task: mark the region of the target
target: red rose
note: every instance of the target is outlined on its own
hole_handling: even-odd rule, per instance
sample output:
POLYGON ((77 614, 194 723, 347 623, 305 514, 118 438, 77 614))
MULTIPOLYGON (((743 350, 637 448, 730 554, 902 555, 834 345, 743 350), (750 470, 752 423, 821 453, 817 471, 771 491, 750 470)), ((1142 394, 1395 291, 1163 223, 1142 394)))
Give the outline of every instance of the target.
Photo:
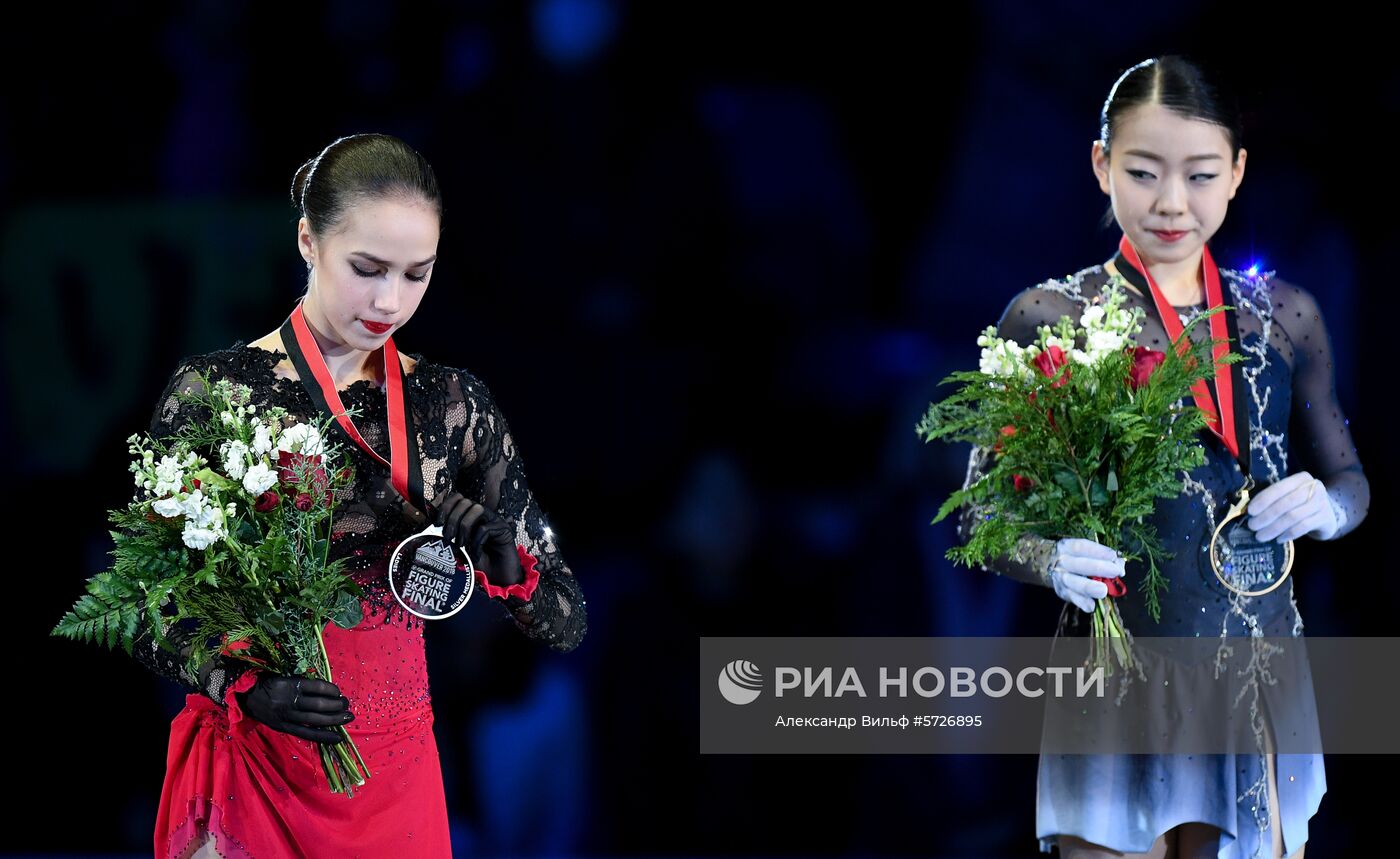
MULTIPOLYGON (((232 641, 228 641, 228 636, 226 632, 222 638, 225 643, 221 651, 221 655, 230 655, 237 651, 250 649, 250 643, 245 639, 239 639, 232 641)), ((266 660, 245 654, 242 659, 249 660, 263 665, 267 664, 266 660)))
POLYGON ((1106 577, 1090 576, 1091 579, 1105 583, 1108 589, 1107 596, 1116 598, 1126 594, 1126 585, 1122 580, 1122 576, 1106 577))
POLYGON ((1131 355, 1133 362, 1127 381, 1129 388, 1136 390, 1146 385, 1153 371, 1165 361, 1165 353, 1140 346, 1134 346, 1131 355))
POLYGON ((279 481, 283 483, 295 483, 297 470, 305 468, 304 462, 316 466, 310 473, 312 490, 319 493, 325 490, 328 480, 324 467, 319 464, 323 458, 319 455, 309 455, 285 451, 278 451, 278 463, 279 481))
POLYGON ((1013 474, 1013 483, 1016 491, 1021 492, 1028 491, 1036 485, 1032 479, 1019 474, 1013 474))
MULTIPOLYGON (((1035 357, 1034 362, 1037 367, 1045 377, 1051 378, 1055 377, 1060 368, 1066 366, 1070 360, 1068 355, 1059 345, 1052 345, 1035 357)), ((1057 388, 1069 381, 1070 369, 1066 368, 1062 376, 1051 385, 1057 388)))
MULTIPOLYGON (((1016 434, 1016 429, 1014 425, 1009 424, 1002 427, 1000 431, 1002 436, 1010 436, 1016 434)), ((993 446, 993 451, 998 454, 1002 451, 1003 445, 1002 440, 999 439, 993 446)))
POLYGON ((313 504, 311 494, 306 492, 301 492, 296 497, 294 501, 294 505, 298 510, 305 511, 310 510, 313 504))
POLYGON ((223 638, 226 643, 220 654, 227 655, 231 654, 237 650, 249 649, 250 643, 245 639, 240 639, 229 641, 227 633, 224 633, 223 638))
POLYGON ((274 490, 269 490, 262 493, 255 502, 255 510, 258 512, 266 512, 276 508, 280 502, 280 496, 274 490))

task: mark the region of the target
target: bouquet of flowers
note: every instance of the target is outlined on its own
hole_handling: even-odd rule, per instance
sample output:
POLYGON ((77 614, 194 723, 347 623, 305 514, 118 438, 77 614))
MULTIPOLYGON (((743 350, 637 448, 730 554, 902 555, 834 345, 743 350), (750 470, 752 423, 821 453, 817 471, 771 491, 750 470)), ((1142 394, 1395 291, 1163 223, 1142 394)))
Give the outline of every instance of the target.
MULTIPOLYGON (((991 451, 990 468, 974 483, 949 495, 932 522, 937 523, 964 504, 982 512, 966 544, 949 549, 945 557, 969 567, 1012 552, 1020 536, 1028 532, 1050 539, 1077 537, 1094 540, 1118 551, 1126 559, 1147 560, 1147 574, 1139 586, 1153 619, 1160 622, 1160 594, 1169 588, 1157 562, 1168 557, 1146 517, 1152 513, 1156 497, 1177 497, 1181 491, 1181 472, 1205 463, 1205 451, 1195 435, 1208 424, 1205 412, 1190 403, 1194 383, 1214 376, 1215 366, 1244 360, 1240 353, 1228 352, 1217 362, 1211 358, 1220 337, 1193 344, 1184 331, 1165 353, 1132 344, 1142 328, 1143 310, 1121 307, 1126 295, 1111 281, 1077 321, 1068 316, 1037 328, 1037 342, 1025 346, 997 336, 996 326, 987 327, 977 341, 982 348, 980 370, 950 373, 940 384, 962 383, 956 393, 930 406, 915 429, 925 442, 937 439, 968 442, 991 451)), ((1091 662, 1113 673, 1111 654, 1124 667, 1132 666, 1131 642, 1114 601, 1127 590, 1118 579, 1102 579, 1111 591, 1095 603, 1091 662)), ((1228 308, 1210 308, 1202 318, 1228 308)))
MULTIPOLYGON (((274 673, 333 680, 322 632, 328 621, 348 630, 361 622, 361 589, 344 571, 344 560, 328 561, 335 492, 353 480, 352 468, 335 469, 340 446, 323 444, 326 423, 283 425, 286 409, 277 406, 258 414, 247 387, 201 375, 201 393, 178 392, 177 397, 215 419, 187 423, 165 441, 133 435, 128 438, 137 493, 127 507, 110 510, 113 567, 88 579, 86 591, 50 634, 115 646, 120 642, 129 656, 143 621, 160 647, 176 651, 165 630, 189 618, 199 622, 200 639, 187 657, 191 676, 218 654, 274 673)), ((344 726, 335 727, 346 739, 335 744, 318 744, 330 790, 353 796, 353 787, 362 785, 370 773, 344 726)))

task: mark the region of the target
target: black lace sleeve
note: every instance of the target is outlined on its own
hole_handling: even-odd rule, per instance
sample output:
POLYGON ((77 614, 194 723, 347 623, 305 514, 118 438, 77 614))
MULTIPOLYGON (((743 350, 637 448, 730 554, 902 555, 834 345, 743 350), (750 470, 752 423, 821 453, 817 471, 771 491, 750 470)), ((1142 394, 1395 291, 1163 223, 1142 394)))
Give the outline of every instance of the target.
POLYGON ((485 384, 467 371, 458 371, 463 397, 470 413, 460 467, 456 479, 456 491, 479 502, 516 525, 516 541, 538 560, 539 581, 529 601, 512 596, 501 599, 512 618, 525 636, 542 641, 556 651, 567 652, 578 646, 587 629, 586 602, 578 583, 559 551, 554 533, 527 484, 522 458, 505 419, 485 384))
POLYGON ((1289 449, 1297 454, 1301 468, 1322 480, 1342 526, 1326 539, 1335 539, 1354 529, 1367 515, 1370 498, 1369 483, 1358 458, 1346 418, 1337 399, 1331 340, 1316 299, 1301 287, 1273 277, 1271 285, 1275 321, 1284 329, 1296 356, 1293 373, 1292 408, 1291 421, 1296 428, 1289 449))
MULTIPOLYGON (((168 650, 160 646, 149 627, 144 624, 134 641, 133 656, 157 675, 170 679, 188 692, 202 694, 221 706, 225 706, 224 693, 229 686, 251 667, 240 661, 216 657, 202 664, 198 677, 188 670, 188 660, 199 637, 198 625, 186 619, 181 625, 170 625, 163 631, 167 642, 173 648, 168 650)), ((164 440, 176 435, 182 426, 198 418, 199 405, 179 401, 177 391, 196 393, 203 390, 199 372, 208 368, 196 359, 187 359, 171 377, 156 404, 149 430, 153 438, 164 440)))
MULTIPOLYGON (((1015 341, 1022 346, 1028 346, 1036 340, 1039 325, 1053 325, 1063 315, 1078 316, 1082 309, 1076 300, 1060 293, 1036 286, 1022 290, 1008 303, 998 323, 997 332, 1001 338, 1015 341)), ((1025 583, 1051 587, 1052 583, 1047 575, 1050 557, 1057 542, 1032 533, 1025 533, 1011 552, 980 566, 982 570, 994 572, 1025 583)), ((958 520, 957 535, 961 543, 966 544, 978 519, 993 514, 983 506, 970 504, 962 509, 958 520)), ((971 486, 988 471, 988 449, 974 445, 971 452, 963 488, 971 486)))

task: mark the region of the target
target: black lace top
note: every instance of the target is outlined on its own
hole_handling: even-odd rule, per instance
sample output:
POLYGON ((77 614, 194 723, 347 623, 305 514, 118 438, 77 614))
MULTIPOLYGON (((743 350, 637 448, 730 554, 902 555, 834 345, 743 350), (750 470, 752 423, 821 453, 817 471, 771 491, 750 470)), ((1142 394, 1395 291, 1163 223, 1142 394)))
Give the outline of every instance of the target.
MULTIPOLYGON (((414 427, 422 460, 423 492, 429 502, 452 490, 479 502, 516 525, 516 542, 538 560, 539 581, 529 601, 512 596, 497 599, 522 633, 564 653, 576 647, 587 630, 586 602, 575 578, 559 552, 553 532, 527 485, 523 464, 506 421, 484 383, 467 371, 425 361, 420 354, 406 353, 418 361, 407 377, 414 427)), ((364 590, 366 615, 381 612, 385 621, 421 626, 422 620, 402 609, 389 591, 381 560, 402 540, 432 523, 393 489, 387 469, 356 444, 341 446, 356 474, 356 482, 338 495, 331 558, 349 558, 347 568, 364 590)), ((288 425, 307 419, 315 409, 301 381, 275 376, 274 367, 288 356, 238 342, 231 348, 186 358, 169 380, 156 405, 149 430, 154 438, 166 439, 191 420, 208 418, 193 414, 200 407, 178 400, 174 392, 199 390, 199 372, 248 386, 259 412, 277 404, 289 410, 288 425)), ((225 688, 246 670, 245 663, 217 659, 205 664, 202 677, 191 676, 185 665, 198 629, 170 628, 165 635, 183 651, 179 654, 158 647, 149 629, 142 631, 133 652, 139 661, 193 693, 204 694, 222 706, 225 688)), ((389 450, 386 396, 379 384, 365 378, 339 390, 344 406, 360 410, 355 422, 366 442, 382 455, 389 450)))

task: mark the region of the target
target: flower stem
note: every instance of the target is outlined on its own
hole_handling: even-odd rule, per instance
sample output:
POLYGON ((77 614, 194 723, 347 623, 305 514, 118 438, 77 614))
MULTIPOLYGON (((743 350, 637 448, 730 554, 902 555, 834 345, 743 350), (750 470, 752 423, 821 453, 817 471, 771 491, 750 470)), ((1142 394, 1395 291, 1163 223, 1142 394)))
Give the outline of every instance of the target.
MULTIPOLYGON (((321 744, 322 762, 333 792, 354 796, 350 784, 361 786, 372 774, 344 725, 336 727, 345 739, 333 744, 321 744)), ((328 653, 325 646, 323 634, 323 623, 319 618, 314 623, 326 682, 333 682, 328 653)))

